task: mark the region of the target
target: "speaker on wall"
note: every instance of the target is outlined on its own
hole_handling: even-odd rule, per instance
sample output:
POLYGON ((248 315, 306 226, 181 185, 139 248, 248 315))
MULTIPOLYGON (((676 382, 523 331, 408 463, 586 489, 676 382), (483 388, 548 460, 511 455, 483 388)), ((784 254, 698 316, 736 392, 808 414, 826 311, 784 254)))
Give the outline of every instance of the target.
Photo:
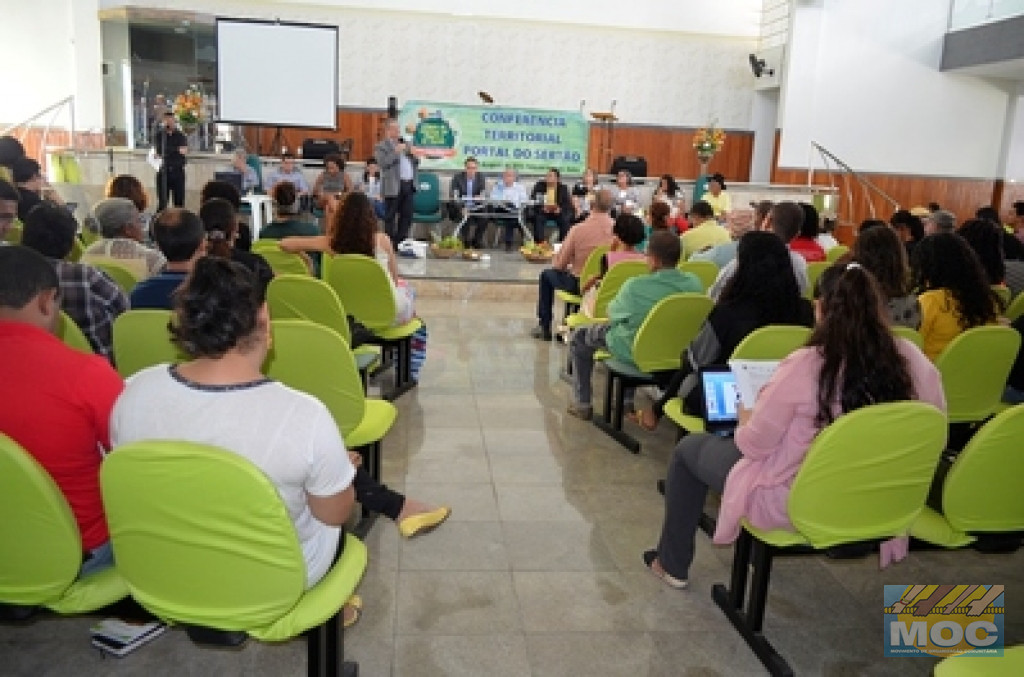
POLYGON ((395 96, 388 96, 388 103, 387 114, 389 118, 394 119, 398 118, 397 99, 395 96))

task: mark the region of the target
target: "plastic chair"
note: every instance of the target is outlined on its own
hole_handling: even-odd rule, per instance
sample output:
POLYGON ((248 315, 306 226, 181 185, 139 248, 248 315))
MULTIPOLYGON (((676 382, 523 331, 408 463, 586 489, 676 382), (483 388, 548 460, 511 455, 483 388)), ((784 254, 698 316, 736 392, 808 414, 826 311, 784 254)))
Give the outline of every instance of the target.
POLYGON ((681 261, 678 265, 678 269, 684 272, 692 273, 698 277, 706 294, 716 280, 719 272, 718 266, 712 261, 699 261, 681 261))
POLYGON ((352 354, 343 338, 335 331, 315 323, 303 320, 272 320, 273 346, 264 365, 266 375, 296 389, 314 396, 327 406, 338 426, 347 448, 360 451, 366 460, 366 470, 375 479, 380 480, 380 462, 381 442, 397 418, 397 410, 393 404, 384 400, 366 398, 362 382, 352 354))
POLYGON ((20 221, 16 220, 10 227, 2 239, 5 242, 9 244, 20 244, 22 240, 23 226, 20 221))
POLYGON ((172 342, 168 326, 171 319, 171 311, 151 309, 128 310, 116 318, 113 327, 113 349, 117 371, 123 378, 127 378, 145 368, 163 363, 175 363, 187 360, 187 356, 172 342))
POLYGON ((804 294, 805 298, 813 300, 815 291, 816 283, 821 274, 833 264, 827 262, 812 262, 807 264, 807 273, 808 285, 804 294))
MULTIPOLYGON (((753 331, 738 344, 731 355, 731 359, 766 360, 782 360, 791 353, 806 344, 812 330, 806 327, 793 325, 769 325, 753 331)), ((704 421, 701 417, 686 413, 683 398, 675 397, 668 401, 663 408, 664 415, 675 423, 683 431, 690 433, 698 433, 706 431, 704 421)))
POLYGON ((940 373, 947 401, 949 423, 971 423, 984 420, 1002 409, 1001 400, 1010 370, 1017 356, 1021 341, 1020 335, 1010 327, 990 325, 972 328, 963 332, 952 340, 937 358, 935 364, 940 373))
POLYGON ((1008 308, 1011 302, 1012 294, 1011 290, 1007 287, 993 285, 991 288, 993 292, 999 300, 1002 308, 1008 308))
POLYGON ((649 272, 647 262, 640 260, 627 260, 618 263, 610 267, 603 279, 596 298, 593 317, 581 311, 568 316, 565 321, 570 328, 607 321, 607 306, 615 298, 625 281, 632 277, 638 276, 649 272))
POLYGON ((1024 532, 1024 458, 1020 453, 1020 444, 1024 436, 1024 405, 1019 405, 1005 410, 984 424, 952 462, 941 487, 941 513, 926 505, 910 532, 914 537, 936 545, 953 548, 970 544, 978 533, 1024 532))
MULTIPOLYGON (((324 281, 304 275, 282 274, 274 277, 267 288, 267 300, 272 320, 293 319, 306 320, 326 327, 335 331, 345 340, 346 344, 351 345, 351 332, 346 313, 334 290, 324 281)), ((379 360, 379 351, 373 346, 362 346, 352 351, 365 389, 367 370, 379 360)))
POLYGON ((627 388, 654 383, 650 372, 670 370, 680 367, 680 355, 701 329, 715 303, 706 295, 691 293, 677 293, 664 298, 653 307, 637 331, 632 348, 633 364, 610 357, 602 362, 608 371, 608 381, 605 389, 603 418, 594 418, 595 425, 632 452, 639 453, 640 443, 623 430, 622 423, 625 411, 625 392, 627 388))
POLYGON ((441 222, 445 218, 440 195, 440 183, 437 175, 429 172, 419 172, 417 176, 417 189, 413 198, 413 213, 412 220, 414 224, 419 223, 428 224, 428 228, 434 238, 438 235, 434 230, 433 225, 441 222))
POLYGON ((257 178, 257 184, 254 190, 258 193, 264 193, 263 183, 262 162, 258 154, 249 154, 246 159, 246 164, 254 170, 257 178))
POLYGON ((78 572, 82 564, 82 542, 75 519, 62 493, 46 470, 25 450, 6 435, 0 434, 0 496, 0 541, 6 545, 0 549, 0 615, 9 620, 24 620, 31 616, 37 607, 44 607, 61 614, 84 613, 104 607, 128 595, 128 586, 113 567, 78 579, 78 572))
MULTIPOLYGON (((600 263, 602 256, 610 250, 610 245, 598 245, 591 251, 586 260, 583 268, 578 277, 579 283, 581 288, 591 278, 599 274, 600 270, 600 263)), ((565 306, 564 314, 566 317, 573 313, 578 311, 582 301, 582 296, 579 294, 574 294, 565 290, 560 289, 556 291, 556 297, 564 302, 565 306)))
POLYGON ((945 658, 934 666, 933 673, 934 677, 1017 677, 1024 673, 1024 646, 1016 646, 1004 649, 1002 657, 957 655, 945 658))
POLYGON ((132 272, 123 266, 112 262, 98 262, 91 265, 107 274, 122 290, 126 294, 130 294, 139 281, 132 272))
POLYGON ((834 263, 840 258, 846 255, 850 251, 849 247, 840 244, 827 250, 826 253, 826 262, 830 264, 834 263))
POLYGON ((392 401, 417 384, 411 377, 411 337, 423 324, 417 317, 400 326, 393 326, 396 313, 394 294, 388 274, 374 258, 356 254, 343 254, 332 257, 328 273, 328 283, 336 293, 344 308, 375 334, 374 344, 383 347, 387 359, 378 371, 394 364, 394 388, 386 397, 392 401))
POLYGON ((718 583, 713 587, 712 598, 772 675, 793 675, 791 668, 765 637, 762 629, 773 555, 779 550, 796 546, 818 550, 845 544, 884 540, 905 535, 922 510, 937 461, 946 441, 946 422, 943 413, 924 402, 910 401, 867 406, 842 416, 816 436, 792 484, 786 509, 794 530, 761 530, 743 520, 741 533, 735 546, 730 587, 718 583), (744 608, 749 580, 749 600, 744 608))
POLYGON ((78 237, 74 237, 72 241, 72 248, 64 260, 71 262, 79 262, 84 253, 84 247, 82 242, 78 237))
POLYGON ((1011 323, 1024 314, 1024 292, 1016 296, 1009 304, 1004 313, 1004 315, 1011 323))
POLYGON ((306 259, 302 255, 281 250, 277 240, 256 240, 253 244, 252 251, 262 256, 267 262, 276 275, 287 274, 311 276, 311 271, 306 259), (268 242, 271 244, 256 244, 261 242, 268 242))
POLYGON ((293 524, 274 485, 253 463, 238 455, 213 446, 173 441, 146 441, 122 446, 106 458, 101 468, 101 486, 118 570, 126 580, 135 601, 160 618, 185 625, 191 639, 201 644, 238 645, 249 636, 265 641, 283 641, 308 631, 307 673, 339 675, 344 650, 340 610, 360 581, 368 561, 365 545, 347 534, 342 555, 315 586, 305 591, 306 568, 293 524))
POLYGON ((919 349, 923 349, 923 337, 918 331, 908 327, 900 325, 891 325, 890 329, 895 336, 908 339, 916 345, 919 349))
POLYGON ((82 331, 70 316, 67 315, 64 311, 60 311, 60 317, 57 324, 55 334, 65 345, 85 353, 95 353, 94 349, 82 331))

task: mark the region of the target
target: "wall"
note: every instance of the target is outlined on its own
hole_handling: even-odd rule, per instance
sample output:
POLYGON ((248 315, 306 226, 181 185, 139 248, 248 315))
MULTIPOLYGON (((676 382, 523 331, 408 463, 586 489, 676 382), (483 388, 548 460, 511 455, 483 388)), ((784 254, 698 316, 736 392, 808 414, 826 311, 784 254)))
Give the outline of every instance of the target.
POLYGON ((782 144, 779 164, 784 167, 807 167, 810 140, 817 141, 857 170, 901 174, 990 179, 999 176, 998 163, 1009 96, 1005 86, 972 77, 938 72, 938 66, 948 14, 948 0, 903 0, 897 3, 879 0, 805 0, 794 5, 781 112, 782 144))

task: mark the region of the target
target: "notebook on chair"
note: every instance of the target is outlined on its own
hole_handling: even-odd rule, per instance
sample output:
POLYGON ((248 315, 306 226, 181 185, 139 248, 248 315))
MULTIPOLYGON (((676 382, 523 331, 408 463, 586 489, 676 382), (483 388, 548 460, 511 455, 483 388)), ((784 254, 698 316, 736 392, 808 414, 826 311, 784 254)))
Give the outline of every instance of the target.
POLYGON ((701 403, 701 415, 705 424, 705 430, 710 433, 727 437, 732 436, 738 424, 738 412, 739 392, 735 375, 727 365, 714 365, 699 370, 698 375, 702 394, 701 403))

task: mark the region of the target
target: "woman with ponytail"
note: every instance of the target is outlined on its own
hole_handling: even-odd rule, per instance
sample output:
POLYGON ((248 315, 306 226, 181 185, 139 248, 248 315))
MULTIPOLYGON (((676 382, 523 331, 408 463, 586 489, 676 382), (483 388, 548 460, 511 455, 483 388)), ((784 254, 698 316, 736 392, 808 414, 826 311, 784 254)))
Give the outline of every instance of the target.
POLYGON ((645 552, 643 558, 649 569, 671 587, 685 588, 694 552, 695 535, 708 488, 722 495, 714 542, 727 545, 738 537, 741 517, 761 529, 791 528, 786 511, 789 489, 811 444, 819 432, 843 414, 871 404, 917 399, 946 410, 940 375, 924 354, 909 340, 894 337, 890 330, 884 296, 872 275, 857 263, 830 267, 821 276, 815 305, 816 327, 807 345, 785 359, 759 394, 752 411, 740 407, 740 424, 732 439, 707 434, 686 436, 675 448, 665 487, 666 514, 658 547, 645 552))

